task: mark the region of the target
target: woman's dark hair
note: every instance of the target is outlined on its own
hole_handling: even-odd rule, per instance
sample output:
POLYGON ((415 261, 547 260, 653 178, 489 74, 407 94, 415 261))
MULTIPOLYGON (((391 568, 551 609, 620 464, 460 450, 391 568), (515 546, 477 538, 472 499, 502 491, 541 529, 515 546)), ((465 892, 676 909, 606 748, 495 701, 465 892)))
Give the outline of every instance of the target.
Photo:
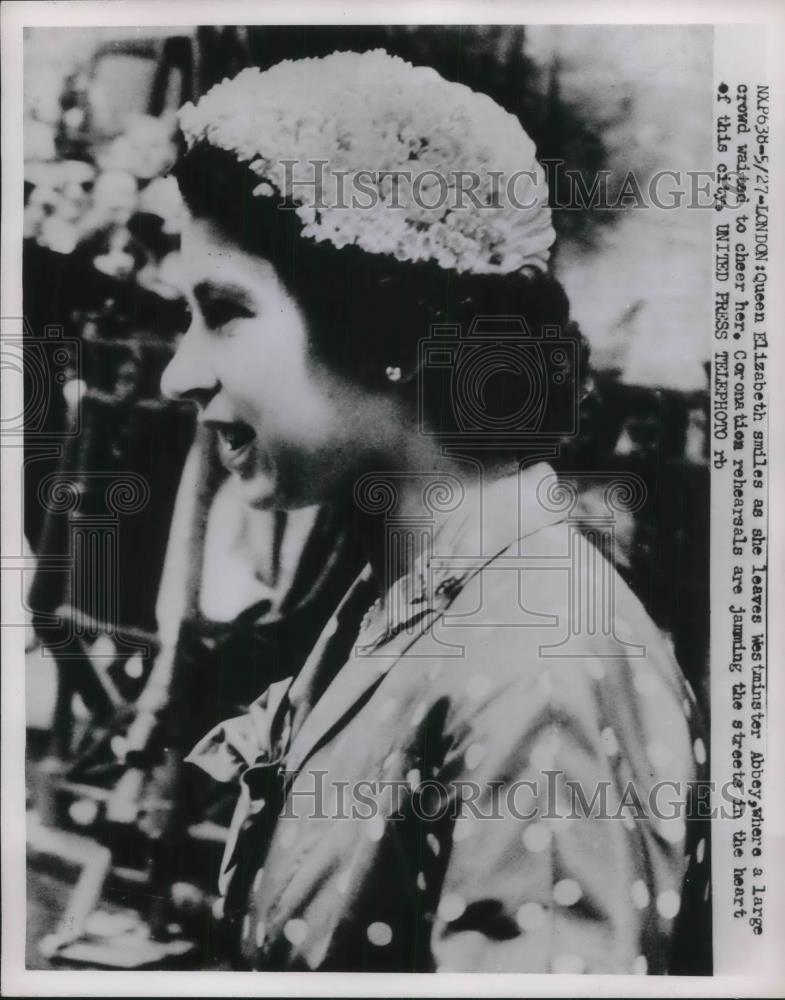
POLYGON ((349 245, 337 250, 331 243, 301 237, 302 223, 290 203, 252 193, 260 179, 231 153, 201 142, 181 154, 173 171, 190 212, 197 218, 205 218, 245 250, 269 260, 305 315, 314 357, 349 380, 377 390, 411 394, 412 405, 418 404, 425 431, 474 443, 482 452, 517 436, 527 441, 573 439, 587 372, 588 346, 569 316, 569 303, 561 284, 550 274, 473 275, 446 270, 433 262, 407 262, 349 245), (389 381, 387 368, 401 368, 401 384, 389 381))

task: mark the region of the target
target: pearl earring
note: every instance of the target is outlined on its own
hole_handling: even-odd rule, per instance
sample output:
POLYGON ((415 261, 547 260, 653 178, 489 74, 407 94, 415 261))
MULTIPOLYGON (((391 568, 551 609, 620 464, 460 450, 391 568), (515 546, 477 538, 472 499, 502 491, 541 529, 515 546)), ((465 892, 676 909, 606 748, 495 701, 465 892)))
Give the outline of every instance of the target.
POLYGON ((388 380, 392 382, 397 382, 401 380, 402 376, 401 368, 397 366, 388 366, 385 370, 385 374, 388 380))

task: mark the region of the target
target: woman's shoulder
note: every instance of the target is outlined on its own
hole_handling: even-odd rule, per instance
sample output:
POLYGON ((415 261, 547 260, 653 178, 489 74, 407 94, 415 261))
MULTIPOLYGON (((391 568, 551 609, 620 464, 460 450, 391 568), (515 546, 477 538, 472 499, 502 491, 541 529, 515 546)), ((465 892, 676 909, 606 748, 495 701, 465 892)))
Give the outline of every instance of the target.
MULTIPOLYGON (((476 629, 475 642, 489 639, 485 633, 494 632, 500 640, 514 636, 517 642, 541 642, 544 636, 551 640, 556 633, 581 637, 588 656, 618 651, 617 639, 634 638, 633 646, 642 643, 663 650, 667 645, 662 634, 634 593, 618 572, 609 556, 609 539, 588 537, 570 522, 560 522, 548 526, 509 545, 490 558, 474 576, 468 577, 443 614, 446 626, 464 629, 467 638, 476 629)), ((576 642, 572 639, 569 652, 575 653, 576 642)))
POLYGON ((445 647, 444 668, 438 671, 443 692, 460 714, 475 712, 480 691, 485 702, 495 699, 511 711, 520 711, 521 703, 533 704, 532 691, 547 691, 551 709, 579 715, 604 703, 606 715, 628 710, 638 715, 663 709, 663 699, 678 711, 692 696, 667 639, 605 555, 592 541, 566 523, 550 525, 499 553, 463 585, 432 630, 445 647))

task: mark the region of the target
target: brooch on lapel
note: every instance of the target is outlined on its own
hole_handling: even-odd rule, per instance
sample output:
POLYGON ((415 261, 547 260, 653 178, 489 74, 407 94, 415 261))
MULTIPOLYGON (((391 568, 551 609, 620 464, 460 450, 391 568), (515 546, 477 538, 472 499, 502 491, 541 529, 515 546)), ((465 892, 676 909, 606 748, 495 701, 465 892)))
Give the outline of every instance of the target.
POLYGON ((449 600, 454 599, 461 590, 464 583, 464 577, 460 576, 449 576, 439 583, 435 591, 435 596, 442 596, 449 600))

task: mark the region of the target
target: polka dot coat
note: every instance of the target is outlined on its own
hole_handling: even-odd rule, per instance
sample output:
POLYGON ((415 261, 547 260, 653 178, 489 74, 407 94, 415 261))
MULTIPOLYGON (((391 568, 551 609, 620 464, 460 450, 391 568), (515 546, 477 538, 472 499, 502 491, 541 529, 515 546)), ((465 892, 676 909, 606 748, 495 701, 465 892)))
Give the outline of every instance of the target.
MULTIPOLYGON (((479 548, 469 514, 438 536, 430 557, 366 614, 358 635, 355 621, 337 667, 328 664, 353 597, 349 595, 293 685, 282 681, 267 690, 246 716, 216 727, 189 758, 220 780, 239 780, 241 791, 220 878, 240 967, 274 970, 545 972, 660 974, 673 971, 681 920, 688 914, 693 936, 702 933, 695 921, 708 920, 708 839, 690 799, 708 764, 694 699, 664 640, 632 593, 575 525, 533 500, 535 483, 550 471, 542 465, 500 484, 484 498, 483 548, 479 548), (510 508, 523 516, 524 529, 508 537, 510 508)), ((367 573, 352 590, 367 608, 367 573)))

